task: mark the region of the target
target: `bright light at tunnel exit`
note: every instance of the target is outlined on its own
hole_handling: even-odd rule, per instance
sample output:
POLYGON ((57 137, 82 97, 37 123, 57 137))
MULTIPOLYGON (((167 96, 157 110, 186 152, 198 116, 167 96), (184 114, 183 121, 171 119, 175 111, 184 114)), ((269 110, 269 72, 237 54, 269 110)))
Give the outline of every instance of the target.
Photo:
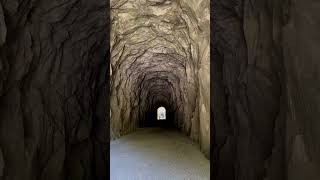
POLYGON ((157 110, 157 120, 166 120, 166 109, 163 107, 159 107, 157 110))

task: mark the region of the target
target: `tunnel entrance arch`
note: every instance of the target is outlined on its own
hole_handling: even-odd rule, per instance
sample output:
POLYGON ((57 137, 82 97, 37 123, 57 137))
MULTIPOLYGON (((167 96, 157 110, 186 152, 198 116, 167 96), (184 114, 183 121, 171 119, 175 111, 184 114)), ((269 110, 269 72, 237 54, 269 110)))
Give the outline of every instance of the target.
POLYGON ((163 107, 159 107, 157 110, 157 120, 166 120, 166 109, 163 107))

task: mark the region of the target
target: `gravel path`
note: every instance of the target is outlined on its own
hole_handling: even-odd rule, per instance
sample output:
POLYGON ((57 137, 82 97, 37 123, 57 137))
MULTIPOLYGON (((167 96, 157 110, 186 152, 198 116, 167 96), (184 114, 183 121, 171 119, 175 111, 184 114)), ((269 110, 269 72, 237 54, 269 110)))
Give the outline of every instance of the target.
POLYGON ((200 151, 197 145, 193 143, 190 139, 177 131, 160 129, 161 128, 143 128, 131 134, 124 136, 117 140, 111 142, 110 147, 110 173, 111 171, 110 179, 113 180, 209 180, 210 168, 210 163, 200 151))

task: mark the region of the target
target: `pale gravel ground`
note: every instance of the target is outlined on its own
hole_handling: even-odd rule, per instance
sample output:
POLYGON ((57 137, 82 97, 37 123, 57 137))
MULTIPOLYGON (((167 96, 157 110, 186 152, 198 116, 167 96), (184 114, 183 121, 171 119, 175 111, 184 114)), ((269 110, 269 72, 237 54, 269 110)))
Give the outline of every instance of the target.
POLYGON ((210 180, 210 163, 200 151, 198 146, 189 139, 189 138, 178 132, 173 130, 166 130, 158 128, 145 128, 131 134, 124 136, 117 140, 111 142, 110 147, 110 179, 113 180, 210 180))

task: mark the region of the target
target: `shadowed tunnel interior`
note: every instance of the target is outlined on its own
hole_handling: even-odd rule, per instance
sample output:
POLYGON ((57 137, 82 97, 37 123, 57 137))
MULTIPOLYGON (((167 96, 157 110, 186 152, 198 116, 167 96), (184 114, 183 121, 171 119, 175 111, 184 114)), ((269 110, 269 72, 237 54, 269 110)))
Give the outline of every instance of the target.
POLYGON ((159 125, 175 127, 183 132, 199 143, 208 158, 209 156, 210 133, 209 112, 210 85, 209 81, 210 71, 209 40, 210 34, 210 13, 208 0, 196 1, 170 0, 124 1, 120 0, 112 0, 111 5, 111 43, 110 47, 111 57, 110 71, 111 95, 111 121, 110 126, 111 138, 118 138, 139 128, 159 125), (157 122, 156 109, 161 106, 167 107, 168 117, 166 121, 157 122))
POLYGON ((134 179, 148 179, 148 173, 154 174, 155 179, 183 179, 188 178, 209 179, 210 138, 210 92, 210 62, 210 17, 209 0, 111 0, 111 41, 110 50, 111 54, 110 75, 111 90, 110 113, 110 126, 111 138, 116 142, 111 142, 110 164, 111 168, 111 179, 125 179, 124 174, 134 179), (167 120, 157 120, 157 109, 163 105, 167 111, 167 120), (190 163, 183 165, 188 156, 200 157, 195 160, 195 167, 190 163), (168 130, 178 129, 182 136, 190 137, 189 142, 168 130), (150 164, 154 169, 145 170, 142 165, 153 159, 150 164), (154 158, 161 155, 165 151, 167 155, 160 160, 154 160, 154 158), (176 174, 170 174, 170 166, 177 169, 176 174), (154 142, 147 152, 144 148, 149 146, 148 142, 154 142), (147 158, 150 152, 154 151, 154 157, 147 158), (176 159, 178 151, 184 158, 176 159), (177 143, 182 143, 186 143, 171 149, 177 143), (199 144, 193 147, 187 145, 192 143, 199 144), (155 128, 155 127, 162 128, 162 132, 155 128), (169 168, 165 171, 160 169, 165 169, 164 165, 169 168), (193 149, 199 151, 191 153, 193 149), (136 153, 145 155, 140 157, 136 153), (201 161, 205 164, 201 168, 201 161), (199 168, 199 171, 191 170, 199 168), (136 139, 137 135, 141 139, 136 139), (129 149, 126 153, 124 149, 129 149), (185 152, 180 150, 185 148, 185 152), (124 156, 129 158, 119 158, 124 156), (117 163, 122 162, 122 166, 117 163), (139 170, 140 165, 143 170, 139 170))
POLYGON ((0 180, 104 180, 109 178, 109 162, 114 164, 113 174, 124 172, 115 170, 125 167, 124 159, 129 160, 128 172, 135 173, 143 169, 152 171, 152 162, 160 162, 155 175, 167 173, 167 177, 181 179, 193 176, 197 179, 208 172, 208 157, 213 166, 211 179, 219 180, 320 180, 320 156, 320 60, 320 25, 319 0, 135 0, 0 0, 0 180), (157 129, 156 109, 163 105, 168 111, 168 127, 157 129), (115 158, 109 158, 109 146, 111 153, 119 153, 115 158), (183 170, 171 165, 174 159, 183 170), (174 127, 179 131, 162 131, 174 127), (128 155, 127 150, 134 154, 128 155))

